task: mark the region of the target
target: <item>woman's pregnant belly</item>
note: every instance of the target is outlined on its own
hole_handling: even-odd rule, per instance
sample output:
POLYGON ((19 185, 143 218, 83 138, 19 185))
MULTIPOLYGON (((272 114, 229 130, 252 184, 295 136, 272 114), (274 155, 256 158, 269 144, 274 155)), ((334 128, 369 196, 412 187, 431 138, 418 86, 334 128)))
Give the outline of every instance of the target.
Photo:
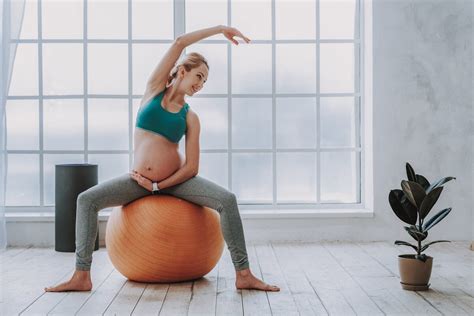
POLYGON ((148 132, 139 128, 135 128, 134 139, 134 151, 133 170, 137 171, 140 174, 154 181, 160 181, 170 176, 184 165, 185 159, 179 151, 178 149, 178 145, 169 141, 163 136, 148 132))

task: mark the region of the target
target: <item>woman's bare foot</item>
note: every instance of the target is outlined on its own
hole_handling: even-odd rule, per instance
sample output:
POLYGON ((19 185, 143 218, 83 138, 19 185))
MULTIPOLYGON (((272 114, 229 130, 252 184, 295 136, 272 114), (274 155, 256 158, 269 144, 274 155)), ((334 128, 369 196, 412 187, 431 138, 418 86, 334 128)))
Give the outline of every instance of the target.
POLYGON ((237 289, 251 289, 267 291, 280 291, 280 288, 278 286, 270 285, 265 283, 261 280, 255 277, 250 271, 250 269, 243 269, 245 270, 236 271, 236 280, 235 284, 237 289))
POLYGON ((90 275, 90 271, 75 270, 74 274, 69 281, 65 282, 53 287, 43 288, 47 292, 54 292, 75 291, 90 291, 92 288, 92 284, 90 275))

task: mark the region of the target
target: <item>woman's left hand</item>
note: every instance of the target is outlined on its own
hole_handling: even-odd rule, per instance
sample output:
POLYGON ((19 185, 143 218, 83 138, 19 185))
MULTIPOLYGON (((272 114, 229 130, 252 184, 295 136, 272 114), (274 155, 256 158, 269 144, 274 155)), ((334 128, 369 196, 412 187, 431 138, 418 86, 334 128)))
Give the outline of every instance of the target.
POLYGON ((143 176, 136 171, 135 170, 131 170, 133 171, 129 173, 132 179, 134 179, 140 185, 146 189, 150 191, 152 191, 152 181, 149 179, 143 176))
POLYGON ((236 45, 238 45, 238 42, 232 37, 236 36, 240 37, 246 41, 248 44, 250 41, 250 39, 243 35, 240 31, 233 27, 225 26, 223 26, 222 33, 225 37, 231 41, 236 45))

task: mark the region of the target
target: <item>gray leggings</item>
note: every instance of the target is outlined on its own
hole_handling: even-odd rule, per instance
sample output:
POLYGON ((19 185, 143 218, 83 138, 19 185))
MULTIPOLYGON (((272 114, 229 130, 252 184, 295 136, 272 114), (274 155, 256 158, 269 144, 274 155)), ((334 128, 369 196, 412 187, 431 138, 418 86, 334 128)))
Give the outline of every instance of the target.
MULTIPOLYGON (((76 218, 76 270, 91 270, 92 255, 98 228, 98 212, 102 209, 109 207, 124 205, 132 201, 151 194, 151 192, 141 186, 127 173, 98 184, 79 194, 77 199, 76 218)), ((169 194, 202 206, 206 206, 216 210, 220 215, 220 220, 223 236, 229 250, 236 271, 249 268, 249 264, 246 247, 242 224, 235 194, 216 184, 198 175, 179 184, 159 190, 160 194, 169 194)))

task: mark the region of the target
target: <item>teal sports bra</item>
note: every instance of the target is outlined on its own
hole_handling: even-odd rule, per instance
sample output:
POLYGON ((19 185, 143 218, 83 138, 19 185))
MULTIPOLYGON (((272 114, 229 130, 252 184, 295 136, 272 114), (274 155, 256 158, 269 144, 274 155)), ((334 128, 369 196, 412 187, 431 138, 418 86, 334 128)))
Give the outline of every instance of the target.
POLYGON ((186 121, 186 115, 190 106, 186 103, 178 113, 168 111, 161 106, 161 102, 166 88, 154 97, 146 104, 142 106, 138 112, 135 126, 163 136, 174 143, 179 143, 187 128, 186 121))

